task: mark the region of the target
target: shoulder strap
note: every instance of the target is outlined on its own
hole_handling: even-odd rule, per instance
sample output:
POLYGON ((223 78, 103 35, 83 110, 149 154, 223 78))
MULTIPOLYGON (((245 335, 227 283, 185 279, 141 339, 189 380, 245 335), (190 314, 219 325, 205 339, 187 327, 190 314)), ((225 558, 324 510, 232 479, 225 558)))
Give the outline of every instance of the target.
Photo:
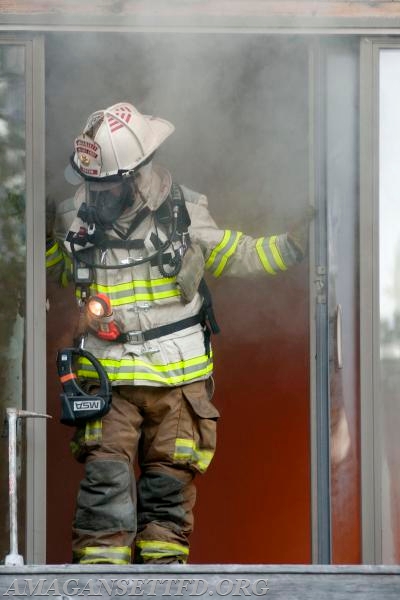
MULTIPOLYGON (((214 334, 220 333, 220 329, 215 316, 212 300, 212 296, 204 277, 200 281, 198 290, 203 299, 203 306, 202 306, 204 322, 205 326, 214 334)), ((171 187, 171 201, 180 207, 180 219, 178 216, 178 226, 179 234, 186 233, 186 235, 191 222, 190 216, 186 206, 186 202, 182 188, 174 182, 171 187)), ((187 238, 189 244, 189 235, 187 238)))
POLYGON ((212 296, 204 277, 200 280, 199 288, 199 292, 203 298, 203 308, 205 315, 206 320, 209 324, 212 333, 216 334, 220 332, 220 329, 217 322, 214 312, 212 302, 212 296))
POLYGON ((191 221, 189 213, 186 204, 185 198, 181 187, 177 183, 172 183, 171 190, 171 195, 173 204, 179 206, 178 221, 177 232, 182 235, 183 234, 187 234, 191 221))
POLYGON ((159 223, 163 225, 167 225, 171 223, 174 207, 178 207, 178 216, 177 231, 178 235, 186 234, 191 222, 188 210, 187 209, 183 192, 179 184, 172 182, 171 189, 169 194, 165 200, 156 211, 156 217, 159 223))

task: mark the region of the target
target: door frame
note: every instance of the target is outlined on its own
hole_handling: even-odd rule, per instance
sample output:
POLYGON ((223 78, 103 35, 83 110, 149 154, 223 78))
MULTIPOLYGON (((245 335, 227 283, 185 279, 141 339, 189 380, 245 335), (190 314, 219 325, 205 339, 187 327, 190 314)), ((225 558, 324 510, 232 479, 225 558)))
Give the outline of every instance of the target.
MULTIPOLYGON (((46 371, 46 283, 44 255, 46 234, 45 227, 45 73, 44 37, 40 35, 34 35, 26 41, 28 51, 27 56, 27 235, 27 247, 32 249, 32 254, 27 256, 27 289, 32 291, 32 304, 27 306, 27 342, 26 353, 29 358, 26 362, 27 374, 27 410, 42 413, 46 413, 46 384, 43 375, 46 371)), ((27 425, 27 446, 32 449, 27 458, 27 549, 27 561, 38 564, 45 563, 46 517, 46 500, 44 492, 46 488, 46 419, 30 419, 27 425)))
MULTIPOLYGON (((45 273, 43 257, 45 250, 45 113, 45 83, 44 70, 45 58, 43 30, 51 32, 64 31, 63 25, 49 22, 45 18, 41 25, 35 25, 28 18, 32 30, 36 29, 38 33, 6 35, 2 33, 1 40, 11 40, 26 44, 27 52, 27 219, 28 245, 32 252, 27 258, 27 285, 32 302, 27 308, 27 355, 30 359, 27 363, 27 408, 44 413, 46 405, 45 382, 41 374, 45 372, 45 273)), ((327 367, 317 383, 317 366, 313 358, 317 353, 317 338, 316 311, 320 310, 324 328, 326 328, 326 309, 314 300, 316 277, 322 274, 316 272, 316 249, 323 226, 319 221, 316 240, 311 230, 310 261, 310 406, 311 433, 312 562, 316 563, 329 560, 330 530, 326 543, 322 539, 327 520, 321 520, 321 513, 329 502, 329 491, 325 488, 323 495, 318 491, 322 477, 327 487, 329 478, 327 462, 327 449, 329 442, 329 433, 327 428, 318 441, 318 418, 317 391, 327 394, 329 373, 327 367), (327 548, 321 554, 321 543, 327 548)), ((46 508, 42 493, 46 488, 46 423, 39 419, 28 423, 28 444, 32 451, 28 454, 27 477, 27 557, 30 563, 45 563, 46 517, 46 508)), ((313 159, 317 152, 315 131, 310 131, 310 194, 313 198, 318 183, 315 178, 313 159)), ((338 28, 334 33, 329 29, 318 31, 322 35, 350 35, 358 32, 338 28)), ((90 31, 101 28, 95 23, 70 27, 69 31, 90 31)), ((237 34, 249 33, 248 29, 240 30, 227 26, 218 28, 218 33, 237 34)), ((141 31, 138 27, 111 26, 103 28, 108 31, 141 31)), ((281 34, 305 35, 304 31, 295 27, 279 30, 281 34)), ((193 27, 191 33, 209 33, 213 29, 208 27, 193 27)), ((320 346, 327 357, 328 339, 318 337, 320 346)), ((259 29, 256 33, 277 34, 277 29, 259 29)), ((326 415, 322 415, 324 429, 329 426, 326 415)), ((172 31, 180 28, 168 27, 162 31, 172 31)), ((310 69, 310 81, 315 71, 310 69)), ((310 112, 310 122, 314 119, 310 112)))

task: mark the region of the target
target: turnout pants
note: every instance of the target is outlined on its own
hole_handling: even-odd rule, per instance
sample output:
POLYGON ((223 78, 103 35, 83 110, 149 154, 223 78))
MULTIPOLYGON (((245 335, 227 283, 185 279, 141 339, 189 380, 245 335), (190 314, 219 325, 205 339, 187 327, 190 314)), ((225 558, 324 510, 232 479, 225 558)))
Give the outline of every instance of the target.
POLYGON ((77 430, 71 443, 72 451, 78 460, 85 463, 85 478, 81 481, 73 526, 73 562, 86 564, 95 563, 129 564, 133 547, 135 562, 154 563, 186 562, 189 554, 188 538, 193 528, 193 509, 196 494, 193 480, 196 473, 204 473, 211 461, 215 450, 217 410, 211 402, 207 382, 202 381, 174 388, 121 386, 114 387, 112 409, 100 420, 90 422, 77 430), (135 471, 140 472, 136 483, 135 471))

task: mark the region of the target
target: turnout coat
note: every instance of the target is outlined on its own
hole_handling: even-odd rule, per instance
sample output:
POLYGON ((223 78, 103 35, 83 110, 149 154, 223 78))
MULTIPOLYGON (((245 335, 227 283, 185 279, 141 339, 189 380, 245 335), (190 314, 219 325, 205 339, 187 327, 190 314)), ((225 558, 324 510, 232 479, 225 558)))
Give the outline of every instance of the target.
MULTIPOLYGON (((143 333, 167 326, 178 323, 202 313, 204 298, 199 290, 187 298, 183 291, 188 278, 191 285, 200 280, 203 269, 216 278, 227 275, 242 276, 259 273, 274 274, 284 271, 297 261, 297 255, 286 233, 266 237, 254 238, 237 231, 219 228, 209 213, 207 197, 180 185, 182 197, 190 219, 185 248, 191 246, 184 258, 183 280, 179 275, 169 276, 168 256, 162 273, 155 259, 136 266, 132 261, 155 253, 157 245, 167 240, 168 233, 157 218, 157 211, 168 200, 172 183, 171 175, 166 169, 155 165, 152 169, 149 184, 136 197, 133 206, 125 211, 116 224, 107 234, 110 239, 120 239, 129 229, 134 219, 146 206, 147 214, 128 236, 128 240, 142 240, 142 248, 93 248, 92 255, 95 264, 106 268, 93 268, 93 282, 89 285, 88 295, 106 294, 110 300, 114 321, 121 333, 127 334, 122 343, 100 339, 90 327, 84 347, 100 361, 113 385, 176 386, 209 378, 213 370, 213 358, 206 323, 199 318, 199 322, 149 340, 143 339, 143 333)), ((71 246, 66 237, 88 226, 76 215, 85 197, 85 184, 77 190, 75 197, 61 203, 57 212, 54 242, 47 249, 47 267, 59 276, 62 270, 64 279, 71 255, 71 246)), ((90 363, 82 359, 78 376, 89 380, 98 376, 90 363)), ((174 240, 167 253, 182 252, 181 240, 174 240)), ((77 256, 86 248, 75 247, 77 256)))

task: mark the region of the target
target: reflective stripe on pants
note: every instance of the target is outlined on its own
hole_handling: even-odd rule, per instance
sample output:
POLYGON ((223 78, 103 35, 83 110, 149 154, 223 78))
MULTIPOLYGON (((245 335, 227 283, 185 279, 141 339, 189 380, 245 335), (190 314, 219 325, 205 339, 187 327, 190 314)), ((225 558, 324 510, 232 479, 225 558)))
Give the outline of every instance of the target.
POLYGON ((114 564, 118 565, 129 564, 131 561, 131 548, 124 546, 119 547, 105 546, 98 546, 92 547, 84 547, 73 552, 73 559, 75 563, 86 564, 114 564))
POLYGON ((171 562, 175 562, 186 563, 189 553, 189 548, 180 544, 173 543, 160 540, 140 540, 136 542, 138 562, 164 562, 171 560, 171 562))

